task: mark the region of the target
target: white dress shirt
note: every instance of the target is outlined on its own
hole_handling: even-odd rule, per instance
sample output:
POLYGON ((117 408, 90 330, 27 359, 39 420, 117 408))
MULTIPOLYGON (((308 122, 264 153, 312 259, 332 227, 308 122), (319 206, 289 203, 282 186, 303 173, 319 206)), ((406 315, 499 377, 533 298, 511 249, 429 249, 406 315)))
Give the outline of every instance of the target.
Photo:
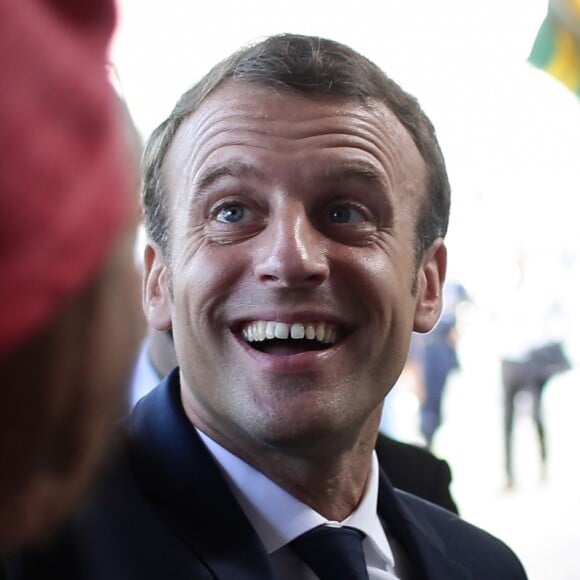
POLYGON ((292 540, 309 530, 322 524, 347 525, 361 530, 366 536, 362 543, 370 580, 401 580, 394 570, 395 564, 392 550, 377 513, 379 470, 376 455, 373 451, 370 476, 361 502, 352 514, 341 522, 331 522, 308 506, 298 500, 264 475, 198 430, 199 434, 220 467, 238 502, 270 555, 275 572, 280 580, 315 580, 316 576, 307 566, 287 545, 292 540))

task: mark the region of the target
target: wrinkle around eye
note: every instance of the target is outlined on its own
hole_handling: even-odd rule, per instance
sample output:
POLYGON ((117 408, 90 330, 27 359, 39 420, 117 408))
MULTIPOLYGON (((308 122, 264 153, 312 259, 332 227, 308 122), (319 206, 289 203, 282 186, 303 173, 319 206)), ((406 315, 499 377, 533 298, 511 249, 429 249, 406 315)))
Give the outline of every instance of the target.
POLYGON ((185 250, 178 256, 174 257, 180 261, 186 262, 191 259, 192 259, 204 244, 204 239, 203 224, 199 224, 191 225, 190 223, 185 239, 185 250))
POLYGON ((236 224, 232 224, 221 222, 213 221, 206 224, 204 233, 208 243, 215 245, 230 245, 242 243, 258 235, 263 229, 263 224, 259 223, 246 224, 243 226, 236 224))
POLYGON ((362 222, 358 223, 348 223, 326 224, 321 229, 325 236, 343 245, 358 246, 366 246, 371 245, 378 232, 376 225, 368 222, 362 222))
POLYGON ((373 235, 370 241, 382 250, 387 251, 391 245, 392 237, 392 229, 389 227, 381 227, 376 230, 373 235))

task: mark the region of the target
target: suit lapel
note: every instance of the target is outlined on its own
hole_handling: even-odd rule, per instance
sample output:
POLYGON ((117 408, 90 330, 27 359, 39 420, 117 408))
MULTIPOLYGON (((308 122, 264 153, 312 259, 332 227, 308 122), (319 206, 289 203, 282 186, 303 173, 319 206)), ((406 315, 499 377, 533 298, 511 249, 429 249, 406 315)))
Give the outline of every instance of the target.
MULTIPOLYGON (((130 419, 130 429, 132 437, 131 462, 139 487, 158 513, 208 568, 215 577, 221 580, 274 580, 274 573, 267 552, 230 490, 219 469, 184 413, 180 402, 178 372, 174 371, 163 383, 138 403, 130 419)), ((467 580, 471 576, 466 569, 446 556, 441 538, 425 519, 418 518, 400 499, 386 476, 381 469, 379 489, 379 515, 384 523, 388 534, 403 548, 419 578, 427 580, 443 578, 447 580, 467 580)))
POLYGON ((447 580, 467 580, 471 578, 471 574, 465 567, 454 561, 449 559, 445 552, 444 543, 435 529, 431 527, 428 520, 419 518, 396 496, 405 492, 396 492, 381 468, 379 487, 379 515, 389 536, 394 537, 398 543, 404 550, 409 559, 415 574, 422 580, 433 580, 443 578, 447 580))
POLYGON ((225 580, 237 580, 274 579, 274 573, 266 550, 235 499, 216 464, 183 411, 180 400, 178 374, 175 370, 161 385, 139 403, 131 416, 130 429, 135 443, 131 461, 143 492, 173 530, 207 566, 216 577, 225 580))

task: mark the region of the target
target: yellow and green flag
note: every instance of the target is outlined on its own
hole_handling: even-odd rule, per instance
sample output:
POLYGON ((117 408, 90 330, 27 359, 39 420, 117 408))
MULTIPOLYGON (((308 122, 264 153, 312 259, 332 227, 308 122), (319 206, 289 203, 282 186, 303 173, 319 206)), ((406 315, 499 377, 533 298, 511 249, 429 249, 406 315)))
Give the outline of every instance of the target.
POLYGON ((537 67, 546 71, 580 97, 580 0, 549 0, 548 13, 540 28, 528 60, 537 67))

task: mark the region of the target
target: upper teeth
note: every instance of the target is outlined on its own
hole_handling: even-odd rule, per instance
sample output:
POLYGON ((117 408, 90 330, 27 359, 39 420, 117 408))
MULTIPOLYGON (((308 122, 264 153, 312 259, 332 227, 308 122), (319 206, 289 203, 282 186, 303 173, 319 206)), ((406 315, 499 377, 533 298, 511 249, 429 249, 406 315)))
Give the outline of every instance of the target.
POLYGON ((268 339, 303 339, 316 340, 327 343, 334 344, 337 339, 337 328, 335 324, 326 322, 308 323, 297 323, 289 324, 281 322, 259 320, 246 324, 242 329, 242 334, 248 342, 256 342, 268 339))

